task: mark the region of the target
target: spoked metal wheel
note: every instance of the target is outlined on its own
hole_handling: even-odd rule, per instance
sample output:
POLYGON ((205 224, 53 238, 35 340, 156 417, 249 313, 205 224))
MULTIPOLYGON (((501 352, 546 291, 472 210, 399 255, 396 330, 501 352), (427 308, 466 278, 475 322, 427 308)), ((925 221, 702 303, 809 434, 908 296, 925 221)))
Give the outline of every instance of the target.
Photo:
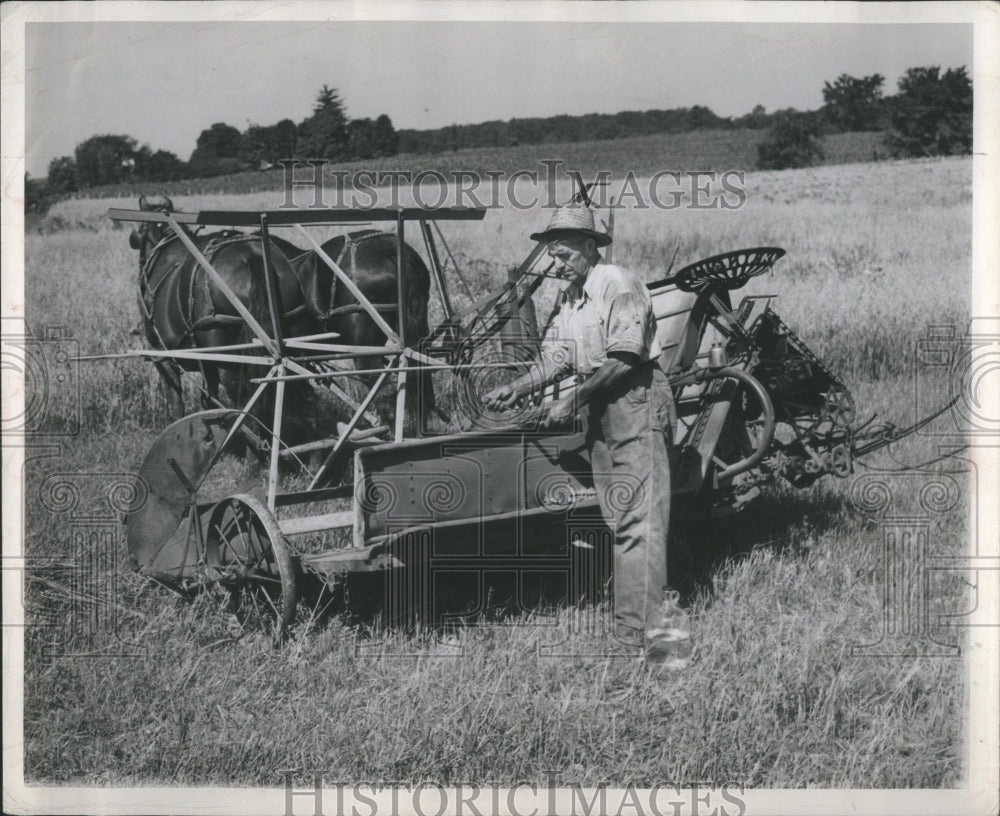
POLYGON ((824 396, 824 403, 821 409, 821 417, 830 422, 836 427, 843 428, 850 428, 856 420, 856 411, 853 398, 846 388, 836 385, 832 385, 824 396))
POLYGON ((205 544, 205 560, 208 574, 229 592, 234 610, 244 626, 258 628, 281 636, 294 619, 298 597, 297 575, 298 565, 287 547, 277 522, 265 506, 254 496, 243 494, 224 499, 213 508, 208 521, 205 544))

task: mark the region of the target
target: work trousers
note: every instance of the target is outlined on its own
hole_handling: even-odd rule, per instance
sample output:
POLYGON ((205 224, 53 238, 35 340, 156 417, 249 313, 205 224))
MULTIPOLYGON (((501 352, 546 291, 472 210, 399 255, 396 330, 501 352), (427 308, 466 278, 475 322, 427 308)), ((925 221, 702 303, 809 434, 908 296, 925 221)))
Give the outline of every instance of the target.
POLYGON ((667 542, 671 497, 668 453, 676 420, 674 402, 667 378, 655 362, 637 366, 605 399, 591 402, 587 438, 593 470, 594 483, 603 518, 613 533, 613 573, 616 631, 617 638, 641 644, 645 630, 659 626, 659 612, 667 579, 667 542))

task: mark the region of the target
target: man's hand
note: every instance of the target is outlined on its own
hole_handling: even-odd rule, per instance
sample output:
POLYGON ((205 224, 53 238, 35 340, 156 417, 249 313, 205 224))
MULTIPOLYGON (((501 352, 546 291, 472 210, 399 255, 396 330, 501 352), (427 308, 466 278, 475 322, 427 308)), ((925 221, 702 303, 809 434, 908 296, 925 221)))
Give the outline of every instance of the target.
POLYGON ((575 401, 572 395, 547 405, 546 412, 541 424, 545 428, 552 428, 566 424, 574 415, 575 411, 575 401))
POLYGON ((482 395, 482 401, 485 406, 493 410, 506 409, 513 408, 519 395, 510 384, 505 384, 497 387, 482 395))

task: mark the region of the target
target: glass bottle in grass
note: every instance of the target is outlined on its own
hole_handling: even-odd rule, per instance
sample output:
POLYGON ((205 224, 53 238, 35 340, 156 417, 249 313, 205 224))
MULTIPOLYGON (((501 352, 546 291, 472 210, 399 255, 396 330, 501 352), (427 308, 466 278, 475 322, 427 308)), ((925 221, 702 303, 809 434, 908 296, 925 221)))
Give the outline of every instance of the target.
POLYGON ((690 620, 686 611, 680 606, 678 593, 665 587, 663 591, 663 600, 660 607, 659 624, 646 632, 646 661, 657 667, 668 669, 685 669, 690 661, 692 647, 690 629, 690 620))

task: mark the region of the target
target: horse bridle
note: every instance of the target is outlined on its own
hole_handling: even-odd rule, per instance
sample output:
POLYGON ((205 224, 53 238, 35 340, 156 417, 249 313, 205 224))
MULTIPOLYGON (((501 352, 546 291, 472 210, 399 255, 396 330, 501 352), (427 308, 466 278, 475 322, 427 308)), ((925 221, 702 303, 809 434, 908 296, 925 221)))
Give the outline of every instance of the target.
MULTIPOLYGON (((156 222, 144 222, 138 228, 133 230, 130 239, 130 245, 139 250, 140 268, 144 269, 151 254, 155 254, 156 249, 163 244, 177 236, 165 234, 171 232, 166 225, 156 222), (158 236, 154 238, 151 234, 156 228, 159 232, 158 236), (153 248, 152 252, 148 249, 151 245, 153 248), (132 241, 133 236, 138 240, 132 241)), ((164 206, 151 208, 153 211, 170 212, 168 208, 164 206)))

